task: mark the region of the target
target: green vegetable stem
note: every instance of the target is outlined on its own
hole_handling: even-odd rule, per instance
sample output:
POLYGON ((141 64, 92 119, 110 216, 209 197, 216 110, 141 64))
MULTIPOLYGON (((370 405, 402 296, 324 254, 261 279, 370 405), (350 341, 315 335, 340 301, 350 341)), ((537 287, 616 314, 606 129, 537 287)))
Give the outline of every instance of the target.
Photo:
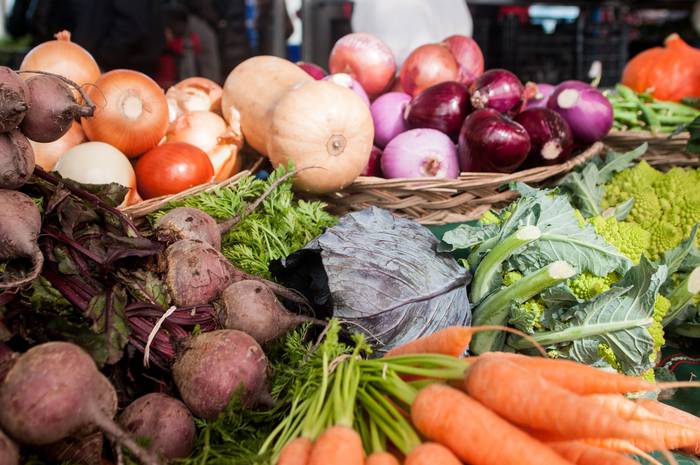
POLYGON ((691 304, 693 300, 700 291, 700 267, 696 267, 691 271, 674 291, 668 297, 671 303, 671 307, 662 321, 663 326, 666 326, 674 320, 691 304))

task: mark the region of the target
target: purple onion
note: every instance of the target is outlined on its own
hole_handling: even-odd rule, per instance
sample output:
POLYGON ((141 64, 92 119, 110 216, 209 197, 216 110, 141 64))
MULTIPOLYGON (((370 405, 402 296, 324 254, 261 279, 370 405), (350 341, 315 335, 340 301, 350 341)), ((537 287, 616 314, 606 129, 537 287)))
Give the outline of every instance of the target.
POLYGON ((368 96, 359 82, 352 78, 349 74, 341 73, 337 73, 325 77, 321 80, 332 82, 335 84, 345 87, 353 91, 364 100, 369 107, 370 105, 370 101, 368 96))
POLYGON ((404 118, 404 112, 407 105, 411 99, 410 95, 402 92, 389 92, 379 97, 371 104, 370 109, 373 119, 375 132, 374 139, 375 145, 381 148, 385 147, 391 140, 399 134, 409 129, 408 125, 404 118))
POLYGON ((536 90, 534 96, 528 100, 527 108, 546 108, 549 97, 551 96, 555 89, 554 85, 543 83, 539 83, 535 84, 536 90))
POLYGON ((514 121, 522 125, 530 137, 531 148, 527 159, 528 165, 536 166, 560 163, 568 159, 573 148, 573 138, 571 130, 565 120, 558 113, 546 108, 530 108, 520 113, 514 117, 514 121))
POLYGON ((315 64, 311 63, 301 62, 302 61, 295 63, 302 69, 316 80, 321 80, 329 74, 321 67, 315 64))
POLYGON ((566 81, 558 86, 550 98, 547 106, 561 115, 569 125, 576 142, 584 144, 589 144, 599 140, 607 134, 613 125, 613 110, 609 101, 599 90, 579 81, 566 81))
POLYGON ((382 177, 381 166, 380 162, 382 153, 382 150, 375 146, 373 146, 368 163, 360 175, 363 176, 367 176, 382 177))
POLYGON ((464 84, 454 81, 446 81, 430 87, 414 97, 405 109, 405 119, 412 128, 429 128, 438 130, 446 134, 456 141, 463 122, 467 115, 471 110, 468 88, 464 84))
POLYGON ((476 109, 491 108, 502 113, 514 113, 518 111, 522 102, 524 87, 521 81, 512 72, 502 69, 494 69, 485 72, 472 83, 469 89, 471 94, 471 100, 472 106, 476 109))
POLYGON ((525 160, 530 150, 530 139, 528 133, 521 125, 493 109, 488 108, 474 111, 466 118, 461 130, 458 145, 461 171, 480 172, 488 171, 507 172, 514 172, 525 160))
POLYGON ((425 177, 448 178, 457 178, 459 174, 458 161, 455 146, 451 139, 442 132, 432 129, 413 129, 400 134, 387 145, 381 156, 381 165, 382 171, 387 178, 416 178, 425 177))

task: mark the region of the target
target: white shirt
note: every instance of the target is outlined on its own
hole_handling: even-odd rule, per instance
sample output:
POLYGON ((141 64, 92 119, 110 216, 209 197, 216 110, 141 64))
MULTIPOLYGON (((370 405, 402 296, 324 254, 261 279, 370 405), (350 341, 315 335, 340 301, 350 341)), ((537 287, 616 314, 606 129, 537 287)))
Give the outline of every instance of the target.
POLYGON ((354 32, 367 32, 375 35, 384 41, 392 50, 399 66, 411 52, 420 45, 439 42, 450 35, 459 34, 471 36, 473 26, 472 19, 465 0, 354 0, 352 27, 354 32))

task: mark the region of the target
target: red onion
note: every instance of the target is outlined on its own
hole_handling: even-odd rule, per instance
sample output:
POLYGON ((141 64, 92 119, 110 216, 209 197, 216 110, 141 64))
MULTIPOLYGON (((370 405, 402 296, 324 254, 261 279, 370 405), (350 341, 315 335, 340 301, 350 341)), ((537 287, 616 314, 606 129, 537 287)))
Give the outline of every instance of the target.
POLYGON ((474 111, 466 118, 459 136, 459 158, 461 170, 473 172, 484 171, 513 172, 524 162, 530 150, 530 139, 527 132, 522 126, 493 109, 488 108, 474 111))
POLYGON ((396 73, 396 63, 391 49, 380 39, 370 34, 364 33, 353 33, 340 38, 333 47, 329 60, 329 66, 331 73, 345 73, 349 74, 360 83, 369 96, 374 97, 382 93, 390 84, 396 73))
POLYGON ((412 128, 430 128, 439 130, 456 140, 464 120, 471 109, 468 90, 464 84, 454 81, 447 81, 428 88, 413 98, 406 108, 405 113, 405 119, 412 128))
POLYGON ((402 86, 406 93, 414 96, 431 86, 441 82, 457 80, 459 70, 458 65, 454 57, 446 47, 438 44, 428 44, 419 47, 412 52, 407 58, 403 64, 400 75, 401 82, 402 86))
POLYGON ((302 69, 316 80, 320 80, 324 78, 328 73, 321 67, 315 64, 300 61, 296 63, 302 69))
POLYGON ((522 102, 524 87, 521 81, 512 72, 502 69, 494 69, 485 72, 470 85, 471 101, 474 109, 491 108, 503 113, 517 112, 522 102))
POLYGON ((369 176, 382 177, 381 166, 380 161, 382 153, 381 149, 380 149, 375 146, 373 146, 367 166, 365 168, 360 175, 363 176, 369 176))
POLYGON ((599 140, 607 134, 613 125, 613 109, 608 99, 599 90, 579 81, 568 81, 558 85, 548 102, 548 108, 558 112, 566 121, 570 127, 576 142, 584 144, 589 144, 599 140))
POLYGON ((462 35, 452 35, 442 41, 442 45, 446 46, 455 58, 459 66, 458 80, 468 86, 484 72, 484 58, 481 50, 477 43, 472 38, 462 35))
POLYGON ((454 143, 442 132, 432 129, 413 129, 400 134, 387 145, 381 157, 381 168, 386 178, 417 178, 422 177, 457 178, 459 174, 458 161, 454 143))
POLYGON ((404 112, 407 105, 411 99, 409 95, 402 92, 389 92, 379 97, 371 104, 370 108, 374 124, 375 131, 374 140, 376 145, 381 148, 385 147, 391 140, 399 134, 409 129, 408 125, 404 118, 404 112))
POLYGON ((349 74, 341 73, 336 73, 325 77, 321 80, 332 82, 343 87, 350 89, 363 99, 368 106, 370 105, 370 101, 367 94, 359 82, 352 78, 349 74))
POLYGON ((524 111, 515 116, 514 120, 525 128, 530 138, 531 146, 527 161, 529 165, 537 166, 542 165, 549 165, 563 162, 570 157, 573 146, 573 138, 571 130, 566 122, 558 113, 546 108, 532 108, 524 111))
POLYGON ((554 91, 555 87, 554 85, 543 83, 537 83, 535 95, 531 97, 528 101, 527 108, 545 108, 547 104, 549 98, 554 91))

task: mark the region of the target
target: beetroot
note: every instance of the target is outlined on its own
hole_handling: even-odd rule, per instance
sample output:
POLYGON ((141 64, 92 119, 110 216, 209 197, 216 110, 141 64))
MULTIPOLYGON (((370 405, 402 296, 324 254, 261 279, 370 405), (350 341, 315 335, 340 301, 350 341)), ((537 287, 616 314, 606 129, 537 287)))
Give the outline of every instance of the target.
POLYGON ((3 66, 0 69, 0 132, 7 132, 16 129, 19 125, 24 117, 29 107, 30 99, 30 94, 26 83, 14 71, 7 67, 3 66))
POLYGON ((16 444, 0 430, 0 465, 19 465, 19 450, 16 444))
POLYGON ((44 74, 31 77, 26 81, 30 93, 32 104, 26 113, 20 125, 21 131, 32 141, 43 143, 53 142, 65 134, 70 128, 73 122, 84 116, 92 116, 93 108, 81 105, 76 102, 73 92, 59 77, 44 74))
POLYGON ((210 215, 196 208, 184 207, 179 207, 170 211, 157 220, 155 224, 157 238, 164 242, 173 242, 182 239, 190 239, 199 240, 212 246, 218 251, 221 247, 221 233, 216 222, 210 215))
POLYGON ((39 451, 41 456, 49 459, 53 463, 88 465, 103 465, 102 458, 104 443, 104 435, 100 430, 84 436, 69 437, 55 443, 40 448, 39 451))
POLYGON ((17 130, 12 131, 0 134, 0 188, 15 189, 21 187, 31 176, 34 170, 35 164, 35 159, 33 150, 28 140, 22 133, 17 130))
POLYGON ((118 422, 123 428, 137 438, 148 438, 149 449, 168 460, 190 456, 192 451, 196 432, 193 417, 185 405, 179 400, 161 393, 149 393, 135 400, 119 415, 118 422))
POLYGON ((277 295, 299 303, 308 303, 305 299, 295 292, 277 284, 254 277, 236 268, 217 250, 210 245, 198 240, 184 239, 171 244, 166 250, 164 256, 166 272, 165 277, 166 285, 175 305, 182 307, 206 304, 217 298, 229 284, 247 279, 259 280, 269 286, 277 295))
POLYGON ((250 336, 243 332, 235 330, 216 330, 191 337, 185 342, 184 349, 173 365, 172 374, 183 401, 196 416, 207 419, 215 419, 227 406, 234 395, 239 394, 244 405, 253 406, 266 396, 267 368, 267 359, 260 345, 250 336))
POLYGON ((141 447, 112 421, 113 410, 116 394, 113 387, 99 371, 91 357, 78 346, 67 342, 50 342, 35 346, 19 357, 0 386, 0 427, 20 442, 29 445, 47 445, 90 429, 91 424, 96 426, 132 452, 143 464, 158 465, 158 459, 141 447))
POLYGON ((5 270, 0 276, 0 290, 16 288, 32 281, 41 271, 43 264, 43 256, 37 244, 37 240, 41 227, 41 217, 38 209, 30 197, 18 191, 0 189, 0 263, 5 263, 5 270))
POLYGON ((258 343, 263 344, 284 335, 291 329, 305 322, 319 322, 312 318, 292 313, 286 310, 277 299, 272 291, 265 285, 259 281, 245 280, 229 285, 222 294, 220 301, 221 313, 220 320, 225 328, 243 331, 255 339, 258 343))

